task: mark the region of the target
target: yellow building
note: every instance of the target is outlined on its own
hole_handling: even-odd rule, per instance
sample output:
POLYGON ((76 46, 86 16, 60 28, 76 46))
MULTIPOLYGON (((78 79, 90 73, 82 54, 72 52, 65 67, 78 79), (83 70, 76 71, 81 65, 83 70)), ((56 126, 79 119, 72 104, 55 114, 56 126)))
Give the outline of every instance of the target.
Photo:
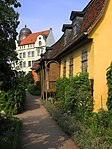
POLYGON ((71 24, 64 24, 62 30, 64 32, 62 37, 52 46, 52 50, 50 54, 50 58, 57 60, 60 62, 60 77, 67 76, 65 77, 73 76, 80 72, 87 72, 89 73, 89 77, 93 86, 94 107, 94 111, 98 111, 98 109, 102 108, 106 109, 107 93, 108 92, 106 76, 106 69, 108 68, 112 61, 112 48, 111 50, 112 36, 111 32, 112 30, 112 1, 108 0, 91 0, 88 4, 83 10, 84 11, 72 11, 70 18, 72 22, 71 24))

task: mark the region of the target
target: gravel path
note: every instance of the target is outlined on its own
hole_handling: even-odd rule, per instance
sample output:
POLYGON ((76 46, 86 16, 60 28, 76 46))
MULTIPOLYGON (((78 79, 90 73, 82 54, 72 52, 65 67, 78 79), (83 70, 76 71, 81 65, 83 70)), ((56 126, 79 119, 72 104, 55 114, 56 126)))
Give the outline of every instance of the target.
POLYGON ((20 141, 21 139, 21 144, 19 147, 19 149, 78 149, 73 141, 70 139, 68 137, 61 129, 51 117, 47 111, 42 104, 40 99, 36 96, 33 96, 28 93, 27 94, 26 111, 23 113, 18 115, 18 116, 22 121, 23 125, 22 127, 21 136, 20 141))

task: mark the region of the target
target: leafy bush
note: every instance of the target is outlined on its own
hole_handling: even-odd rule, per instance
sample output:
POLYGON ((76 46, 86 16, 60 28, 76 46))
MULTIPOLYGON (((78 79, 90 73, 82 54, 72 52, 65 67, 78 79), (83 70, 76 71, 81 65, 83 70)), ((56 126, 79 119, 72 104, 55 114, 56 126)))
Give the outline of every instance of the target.
POLYGON ((66 77, 62 78, 61 77, 58 81, 57 79, 56 86, 56 99, 61 102, 62 99, 63 101, 66 97, 66 87, 69 81, 68 78, 64 78, 66 77))
POLYGON ((81 74, 74 76, 76 77, 70 77, 69 79, 65 78, 60 79, 57 81, 56 90, 56 98, 58 102, 59 102, 61 107, 65 113, 73 114, 73 113, 77 114, 78 112, 78 117, 82 116, 83 118, 85 114, 88 114, 92 112, 93 110, 93 100, 90 89, 90 83, 88 78, 88 74, 86 73, 79 73, 81 74), (79 115, 80 113, 80 116, 79 115))
POLYGON ((107 104, 108 110, 112 110, 112 62, 110 66, 107 70, 107 75, 106 73, 107 79, 108 91, 108 95, 107 104))
POLYGON ((20 126, 20 120, 18 118, 6 117, 1 117, 0 115, 0 148, 3 149, 17 149, 18 142, 19 138, 20 126))
POLYGON ((37 81, 36 85, 32 84, 29 84, 28 87, 28 91, 30 94, 39 96, 41 93, 41 86, 40 81, 37 81))
POLYGON ((4 111, 7 115, 12 115, 17 113, 24 108, 25 100, 26 95, 24 87, 20 85, 14 90, 10 90, 6 92, 4 91, 0 91, 0 111, 4 111))

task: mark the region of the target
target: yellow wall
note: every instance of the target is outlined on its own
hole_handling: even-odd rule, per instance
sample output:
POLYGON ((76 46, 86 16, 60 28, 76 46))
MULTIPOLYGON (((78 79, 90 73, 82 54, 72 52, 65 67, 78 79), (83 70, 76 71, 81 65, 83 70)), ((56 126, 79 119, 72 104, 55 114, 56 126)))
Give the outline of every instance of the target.
POLYGON ((71 55, 74 59, 73 70, 74 70, 73 73, 73 75, 75 75, 83 70, 81 68, 82 64, 81 63, 82 59, 81 61, 82 51, 83 49, 87 49, 88 51, 88 68, 89 76, 92 80, 94 73, 93 74, 94 70, 93 68, 94 60, 93 62, 94 57, 93 46, 91 43, 89 43, 87 44, 76 50, 75 50, 71 53, 65 56, 61 59, 61 71, 60 76, 63 77, 63 68, 64 60, 66 60, 66 77, 69 77, 69 65, 71 55))
POLYGON ((95 107, 95 111, 97 111, 101 107, 106 109, 107 94, 108 90, 106 83, 107 83, 106 76, 106 70, 109 66, 112 60, 112 33, 111 35, 112 27, 112 2, 111 0, 108 4, 107 9, 106 7, 105 13, 101 20, 100 21, 92 31, 89 36, 89 37, 93 38, 94 52, 94 93, 95 107))
POLYGON ((94 38, 93 39, 92 43, 87 44, 79 49, 76 50, 68 55, 63 57, 61 61, 61 69, 60 74, 62 78, 63 76, 63 62, 65 58, 67 62, 66 70, 67 68, 67 75, 65 76, 69 77, 69 62, 70 56, 71 54, 74 58, 74 75, 79 72, 81 72, 81 53, 83 49, 87 48, 88 50, 88 69, 89 77, 90 79, 94 79, 94 94, 93 92, 94 100, 94 111, 98 111, 98 109, 103 108, 107 109, 106 106, 107 97, 107 93, 108 89, 106 83, 107 83, 106 76, 106 70, 110 65, 110 64, 112 61, 112 1, 109 1, 107 7, 103 16, 99 22, 94 28, 89 35, 90 38, 94 38))

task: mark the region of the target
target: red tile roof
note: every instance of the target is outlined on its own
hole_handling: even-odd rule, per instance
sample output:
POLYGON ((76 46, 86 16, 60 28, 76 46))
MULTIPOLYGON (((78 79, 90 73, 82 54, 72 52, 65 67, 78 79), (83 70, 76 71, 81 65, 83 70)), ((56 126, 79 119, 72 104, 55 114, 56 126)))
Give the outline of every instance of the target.
POLYGON ((38 36, 40 35, 44 35, 48 36, 50 30, 46 30, 44 31, 33 33, 28 36, 23 40, 21 41, 20 45, 33 44, 35 43, 38 36))

